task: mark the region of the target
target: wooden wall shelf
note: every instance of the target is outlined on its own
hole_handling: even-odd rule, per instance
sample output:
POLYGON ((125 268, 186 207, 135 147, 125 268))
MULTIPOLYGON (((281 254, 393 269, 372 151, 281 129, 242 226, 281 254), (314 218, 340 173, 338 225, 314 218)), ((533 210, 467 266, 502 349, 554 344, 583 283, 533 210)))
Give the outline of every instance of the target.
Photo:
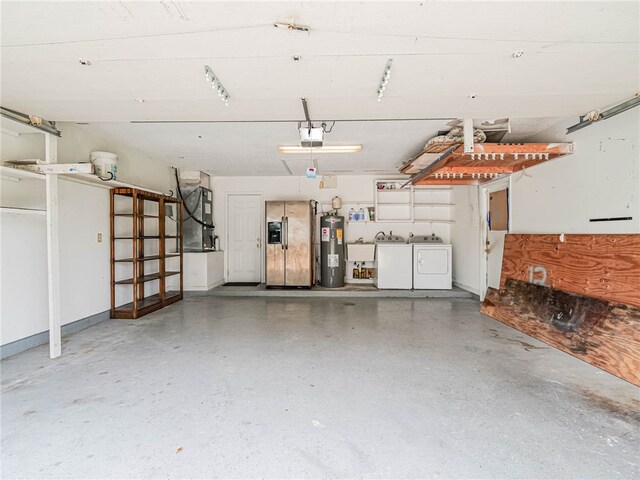
POLYGON ((156 193, 134 188, 113 188, 111 192, 111 317, 135 319, 175 302, 183 298, 183 269, 181 200, 156 193), (120 305, 116 305, 121 294, 118 288, 127 289, 133 301, 120 305), (172 210, 177 218, 166 217, 166 204, 177 204, 172 210), (170 288, 167 278, 179 276, 177 284, 170 288), (169 244, 176 242, 172 251, 167 251, 169 244), (148 286, 148 282, 158 282, 148 286), (118 211, 119 207, 126 212, 118 211), (122 203, 127 207, 122 209, 122 203))

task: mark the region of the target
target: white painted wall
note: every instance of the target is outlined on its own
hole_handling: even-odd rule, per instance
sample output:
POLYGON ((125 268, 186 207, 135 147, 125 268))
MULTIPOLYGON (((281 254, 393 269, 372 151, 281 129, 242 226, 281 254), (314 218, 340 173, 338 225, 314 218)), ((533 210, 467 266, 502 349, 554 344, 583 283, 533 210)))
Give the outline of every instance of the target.
POLYGON ((152 190, 162 191, 168 194, 170 189, 174 189, 175 180, 172 175, 172 170, 163 162, 156 160, 137 150, 117 144, 106 138, 87 132, 80 126, 70 123, 58 123, 58 127, 63 133, 58 145, 58 163, 70 163, 87 161, 91 151, 109 151, 118 155, 118 180, 128 183, 139 185, 152 190))
MULTIPOLYGON (((110 308, 109 223, 109 191, 102 188, 65 181, 60 181, 60 227, 61 309, 62 325, 105 311, 110 308), (103 243, 97 243, 97 233, 102 233, 103 243)), ((2 292, 0 308, 0 344, 4 344, 48 330, 46 243, 46 229, 44 217, 10 215, 2 212, 0 219, 0 288, 2 292)), ((150 189, 168 192, 173 186, 171 171, 168 167, 134 150, 117 145, 101 137, 83 132, 77 125, 63 123, 58 125, 63 134, 58 143, 58 160, 62 163, 86 161, 91 151, 104 150, 116 153, 119 157, 118 180, 135 183, 150 189)), ((0 205, 34 208, 44 208, 44 181, 22 179, 19 183, 4 179, 0 185, 0 205)), ((25 158, 43 158, 44 142, 42 134, 13 135, 2 133, 1 161, 25 158)))
MULTIPOLYGON (((320 202, 330 202, 333 197, 337 195, 345 202, 353 201, 366 202, 373 207, 374 201, 374 184, 375 176, 346 176, 338 176, 337 189, 319 189, 320 177, 314 180, 299 176, 261 177, 212 177, 211 182, 214 193, 214 222, 216 226, 216 232, 220 237, 220 248, 226 250, 227 197, 228 193, 260 193, 264 201, 273 200, 308 200, 313 199, 320 202)), ((349 223, 345 230, 346 242, 352 242, 361 237, 367 242, 372 242, 376 233, 382 231, 388 234, 390 230, 395 234, 408 237, 410 233, 421 235, 434 233, 442 237, 445 242, 450 242, 450 224, 404 223, 391 222, 381 223, 349 223)), ((344 205, 340 212, 347 218, 350 205, 344 205)), ((225 275, 227 270, 226 265, 227 259, 225 253, 225 275)), ((325 209, 330 209, 330 205, 325 205, 325 209)))
POLYGON ((455 223, 451 227, 451 239, 453 255, 453 281, 458 286, 479 295, 480 279, 480 245, 481 239, 479 205, 479 188, 475 186, 454 186, 452 190, 452 201, 455 205, 455 223))
POLYGON ((47 277, 46 216, 31 216, 0 213, 0 340, 3 345, 7 343, 48 329, 47 277))
POLYGON ((59 182, 60 204, 60 280, 61 284, 60 293, 61 316, 64 324, 110 309, 110 258, 109 237, 110 233, 109 194, 108 190, 70 182, 59 182), (102 243, 97 242, 98 233, 102 234, 102 243))
MULTIPOLYGON (((46 235, 46 215, 10 214, 0 210, 0 343, 4 344, 48 329, 47 264, 46 235)), ((38 209, 45 209, 45 191, 44 180, 18 180, 0 176, 0 205, 5 206, 38 209)), ((18 136, 2 131, 0 155, 1 161, 35 158, 44 159, 44 134, 22 134, 18 136)))
POLYGON ((573 155, 539 165, 511 176, 512 232, 520 233, 640 233, 640 108, 635 108, 622 114, 590 126, 570 135, 565 135, 566 128, 576 122, 575 118, 567 119, 540 133, 527 141, 551 141, 574 142, 576 151, 573 155), (588 219, 601 217, 633 217, 632 221, 592 223, 588 219))

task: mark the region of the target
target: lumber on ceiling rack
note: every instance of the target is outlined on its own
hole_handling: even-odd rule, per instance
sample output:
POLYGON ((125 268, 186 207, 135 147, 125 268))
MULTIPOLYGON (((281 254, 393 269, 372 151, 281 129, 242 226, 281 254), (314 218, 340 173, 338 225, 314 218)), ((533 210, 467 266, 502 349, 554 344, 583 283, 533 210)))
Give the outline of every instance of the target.
POLYGON ((111 195, 111 318, 135 319, 183 299, 182 201, 176 198, 133 188, 113 188, 111 195), (123 298, 131 298, 131 302, 121 303, 123 298))
POLYGON ((463 144, 459 143, 439 143, 430 145, 419 154, 403 165, 400 172, 413 175, 408 182, 414 185, 477 185, 524 169, 541 163, 568 155, 573 154, 573 143, 540 143, 518 144, 480 143, 473 145, 473 152, 465 152, 463 144))

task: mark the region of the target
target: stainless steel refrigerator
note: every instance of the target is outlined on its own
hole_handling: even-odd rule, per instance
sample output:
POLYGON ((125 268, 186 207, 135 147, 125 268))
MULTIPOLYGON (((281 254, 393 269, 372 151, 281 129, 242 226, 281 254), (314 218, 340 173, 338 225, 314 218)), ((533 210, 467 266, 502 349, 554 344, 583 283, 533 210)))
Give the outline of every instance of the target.
POLYGON ((308 201, 267 201, 266 206, 266 226, 267 230, 266 255, 266 287, 311 287, 313 282, 314 244, 313 234, 314 230, 314 220, 312 204, 308 201))

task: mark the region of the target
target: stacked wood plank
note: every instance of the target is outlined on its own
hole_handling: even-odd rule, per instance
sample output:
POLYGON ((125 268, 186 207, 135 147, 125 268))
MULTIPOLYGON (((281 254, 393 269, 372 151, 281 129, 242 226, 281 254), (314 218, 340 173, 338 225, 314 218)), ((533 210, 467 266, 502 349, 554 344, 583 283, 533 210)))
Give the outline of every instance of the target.
POLYGON ((500 290, 488 289, 482 308, 482 312, 546 343, 640 386, 640 235, 521 235, 511 234, 506 236, 500 290))

